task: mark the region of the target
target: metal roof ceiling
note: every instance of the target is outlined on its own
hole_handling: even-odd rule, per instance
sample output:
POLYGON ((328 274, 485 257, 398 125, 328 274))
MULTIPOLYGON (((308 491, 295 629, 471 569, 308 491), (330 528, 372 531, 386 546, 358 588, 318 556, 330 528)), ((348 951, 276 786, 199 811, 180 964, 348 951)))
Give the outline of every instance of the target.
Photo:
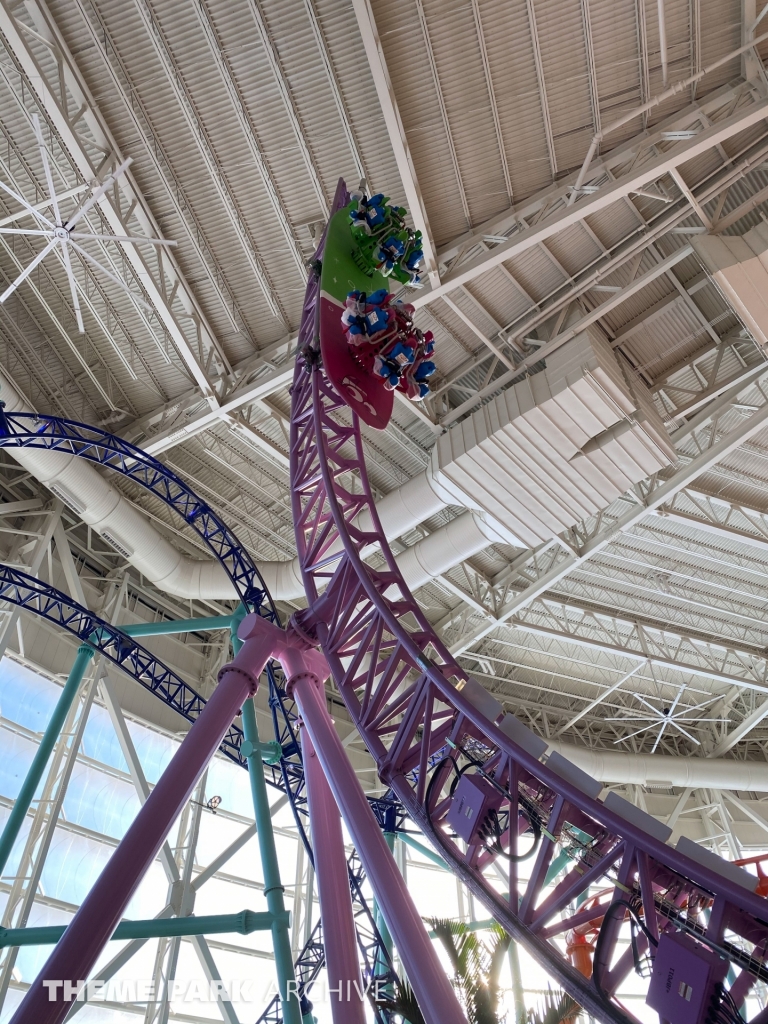
MULTIPOLYGON (((436 254, 434 278, 417 298, 419 323, 437 335, 437 397, 420 412, 399 402, 386 433, 365 432, 372 484, 383 494, 423 470, 436 435, 504 371, 491 346, 514 366, 572 321, 590 314, 625 362, 650 388, 671 432, 680 430, 745 373, 766 359, 692 254, 658 277, 653 269, 717 220, 727 234, 741 234, 768 214, 768 82, 754 51, 729 58, 709 73, 611 130, 615 122, 743 45, 742 5, 734 0, 665 0, 666 50, 661 50, 657 6, 618 0, 461 0, 241 0, 133 0, 34 0, 20 7, 0 0, 0 179, 34 204, 47 194, 31 118, 40 115, 59 191, 74 190, 67 211, 122 157, 134 158, 118 211, 128 227, 177 241, 161 271, 148 245, 143 285, 120 245, 90 242, 88 249, 149 302, 151 313, 81 259, 74 269, 87 295, 84 335, 78 334, 64 268, 50 257, 0 309, 0 363, 35 407, 102 424, 156 450, 220 510, 257 558, 289 558, 294 552, 287 472, 288 375, 225 415, 214 412, 216 403, 287 368, 301 311, 304 269, 340 175, 410 204, 414 225, 428 225, 436 254), (602 131, 594 158, 574 193, 591 140, 602 131), (214 407, 213 421, 195 433, 195 422, 214 407)), ((690 753, 710 749, 767 694, 768 430, 761 431, 705 469, 694 486, 670 496, 661 512, 619 534, 550 587, 544 575, 571 556, 558 544, 536 553, 492 546, 419 593, 427 612, 485 681, 554 732, 636 665, 649 636, 657 647, 632 680, 568 728, 589 742, 613 742, 622 724, 607 721, 632 705, 632 688, 667 696, 684 684, 692 707, 702 694, 736 693, 722 722, 692 724, 695 743, 668 729, 660 749, 690 753)), ((766 400, 754 388, 722 415, 676 441, 683 467, 766 400)), ((0 235, 0 276, 9 283, 41 247, 23 236, 0 235)), ((563 542, 587 541, 634 507, 631 494, 563 542)), ((765 757, 768 729, 759 723, 733 745, 736 756, 765 757)), ((25 497, 37 489, 4 459, 0 478, 6 497, 25 497)), ((126 487, 126 493, 192 551, 154 502, 126 487)), ((91 565, 105 572, 119 568, 119 558, 92 545, 91 565)), ((456 513, 450 510, 400 541, 410 544, 456 513)), ((101 212, 88 217, 91 230, 115 233, 101 212)), ((72 543, 86 553, 90 538, 72 522, 72 543)), ((2 195, 0 219, 18 211, 13 198, 2 195)), ((651 748, 653 732, 629 741, 651 748)))

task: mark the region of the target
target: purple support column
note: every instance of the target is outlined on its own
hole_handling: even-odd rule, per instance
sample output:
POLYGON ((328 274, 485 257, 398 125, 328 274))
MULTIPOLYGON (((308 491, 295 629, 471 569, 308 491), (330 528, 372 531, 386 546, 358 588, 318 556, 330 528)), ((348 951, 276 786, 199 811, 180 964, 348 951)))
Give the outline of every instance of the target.
POLYGON ((439 962, 426 930, 349 761, 328 712, 318 677, 305 671, 289 679, 304 722, 340 810, 351 834, 426 1020, 430 1024, 466 1024, 466 1019, 446 974, 439 962))
POLYGON ((288 681, 288 689, 294 693, 305 726, 343 818, 352 837, 423 1013, 428 1024, 466 1024, 466 1018, 445 972, 441 966, 429 937, 339 738, 327 709, 322 682, 329 674, 326 659, 318 649, 308 649, 305 639, 291 632, 282 632, 253 614, 243 619, 237 635, 244 643, 239 658, 253 642, 264 643, 267 637, 274 657, 280 660, 288 681))
POLYGON ((308 732, 305 727, 302 731, 302 751, 310 819, 315 868, 318 886, 328 980, 334 1024, 365 1024, 363 988, 359 964, 352 904, 340 814, 308 732))
POLYGON ((10 1024, 61 1024, 70 1009, 73 991, 78 982, 88 978, 99 956, 124 914, 126 908, 178 816, 245 699, 256 692, 259 676, 271 653, 272 636, 268 635, 240 652, 233 662, 222 670, 219 684, 81 906, 12 1018, 10 1024), (67 983, 54 986, 50 982, 67 983))

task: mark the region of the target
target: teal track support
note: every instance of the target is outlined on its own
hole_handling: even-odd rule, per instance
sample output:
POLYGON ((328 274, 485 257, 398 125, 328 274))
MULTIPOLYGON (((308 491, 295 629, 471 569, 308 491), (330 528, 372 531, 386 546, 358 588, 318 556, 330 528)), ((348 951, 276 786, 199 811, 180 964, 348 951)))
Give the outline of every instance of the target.
POLYGON ((570 853, 563 850, 555 857, 551 863, 544 881, 544 888, 546 888, 567 866, 571 859, 570 853))
MULTIPOLYGON (((250 934, 255 931, 272 929, 276 922, 274 916, 268 912, 259 913, 245 910, 237 914, 174 918, 161 918, 133 921, 127 920, 120 923, 112 936, 112 940, 128 940, 228 933, 250 934)), ((0 929, 0 948, 36 945, 54 945, 65 932, 66 926, 47 926, 12 929, 0 929)), ((289 914, 285 912, 280 923, 287 927, 289 922, 289 914)))
MULTIPOLYGON (((559 854, 553 860, 546 875, 544 883, 544 889, 565 869, 572 859, 571 854, 566 850, 561 850, 559 854)), ((579 839, 585 844, 591 842, 592 837, 574 826, 569 826, 579 839)), ((586 897, 583 893, 579 902, 583 902, 586 897)))
POLYGON ((397 835, 402 842, 421 854, 437 866, 446 871, 450 870, 444 860, 439 855, 417 840, 411 834, 404 832, 398 832, 397 835))
POLYGON ((262 759, 262 746, 259 735, 254 702, 249 698, 243 703, 242 718, 245 740, 240 749, 247 759, 264 879, 264 892, 269 910, 273 917, 272 932, 276 969, 283 1013, 284 1024, 302 1024, 302 1016, 296 988, 296 982, 283 896, 284 888, 281 881, 262 759))
POLYGON ((93 647, 83 644, 78 648, 78 652, 66 682, 7 821, 0 840, 0 875, 3 874, 14 845, 18 837, 51 754, 60 735, 70 709, 77 695, 87 668, 94 653, 93 647))
MULTIPOLYGON (((394 945, 392 938, 384 918, 379 909, 377 902, 374 897, 372 910, 375 924, 378 929, 381 936, 382 942, 392 959, 394 945)), ((395 839, 396 840, 398 833, 388 832, 384 832, 384 837, 388 847, 394 856, 395 839)), ((374 976, 385 974, 388 968, 385 961, 379 960, 376 964, 374 970, 374 976)), ((386 994, 391 997, 395 994, 390 985, 388 985, 384 990, 386 994)))
MULTIPOLYGON (((207 631, 219 629, 231 629, 233 624, 233 616, 216 616, 204 618, 196 618, 184 620, 170 620, 151 623, 138 623, 119 627, 122 632, 130 636, 139 637, 158 635, 169 635, 200 631, 207 631)), ((243 617, 239 616, 238 623, 243 617)))
POLYGON ((519 1023, 527 1020, 528 1014, 525 1002, 521 971, 519 961, 518 946, 514 939, 510 943, 508 951, 508 956, 512 981, 513 998, 515 1019, 519 1023))

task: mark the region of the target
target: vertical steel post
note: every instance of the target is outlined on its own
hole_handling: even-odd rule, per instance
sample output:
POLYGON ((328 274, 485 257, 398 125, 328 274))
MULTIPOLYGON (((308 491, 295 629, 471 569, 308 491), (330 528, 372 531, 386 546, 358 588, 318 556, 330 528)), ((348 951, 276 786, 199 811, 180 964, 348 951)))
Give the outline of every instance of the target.
POLYGON ((466 1024, 466 1017, 433 948, 426 930, 373 814, 329 715, 319 679, 312 672, 302 671, 293 676, 291 661, 300 668, 299 661, 290 657, 293 652, 287 650, 278 654, 283 664, 302 716, 335 797, 370 880, 425 1018, 429 1024, 466 1024))
POLYGON ((0 838, 0 875, 2 874, 25 819, 51 754, 60 734, 94 652, 93 647, 83 644, 78 648, 78 652, 64 687, 33 759, 0 838))
MULTIPOLYGON (((391 961, 394 948, 390 932, 379 907, 378 902, 374 897, 373 908, 374 921, 379 931, 384 946, 388 953, 391 961)), ((384 830, 384 839, 394 857, 395 843, 398 834, 384 830)), ((376 976, 387 973, 388 967, 387 961, 380 956, 378 957, 374 972, 376 976)), ((387 994, 392 995, 392 986, 387 986, 387 994)))
POLYGON ((527 1010, 525 1002, 524 991, 520 966, 518 947, 516 940, 512 939, 509 946, 508 953, 512 984, 515 1019, 518 1023, 527 1019, 527 1010))
MULTIPOLYGON (((240 750, 246 754, 264 879, 264 892, 269 910, 273 915, 272 931, 276 970, 284 1024, 313 1024, 314 1019, 309 1012, 302 1016, 298 997, 288 924, 285 918, 284 889, 281 880, 273 830, 272 815, 267 794, 254 701, 250 699, 244 702, 242 713, 243 733, 248 747, 240 750)), ((247 611, 242 606, 231 618, 232 648, 237 655, 244 643, 237 635, 237 630, 247 611)))

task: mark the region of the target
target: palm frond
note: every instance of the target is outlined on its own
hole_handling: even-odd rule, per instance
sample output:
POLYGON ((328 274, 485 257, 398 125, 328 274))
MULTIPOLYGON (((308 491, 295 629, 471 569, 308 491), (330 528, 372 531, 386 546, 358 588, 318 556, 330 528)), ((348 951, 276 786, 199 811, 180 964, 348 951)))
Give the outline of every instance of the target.
POLYGON ((582 1007, 569 995, 559 990, 547 989, 538 1012, 534 1010, 529 1010, 529 1018, 530 1024, 562 1024, 576 1016, 582 1007))
POLYGON ((397 983, 394 997, 381 999, 376 1002, 378 1006, 400 1016, 405 1024, 427 1024, 419 1007, 413 990, 408 982, 404 980, 397 983))

